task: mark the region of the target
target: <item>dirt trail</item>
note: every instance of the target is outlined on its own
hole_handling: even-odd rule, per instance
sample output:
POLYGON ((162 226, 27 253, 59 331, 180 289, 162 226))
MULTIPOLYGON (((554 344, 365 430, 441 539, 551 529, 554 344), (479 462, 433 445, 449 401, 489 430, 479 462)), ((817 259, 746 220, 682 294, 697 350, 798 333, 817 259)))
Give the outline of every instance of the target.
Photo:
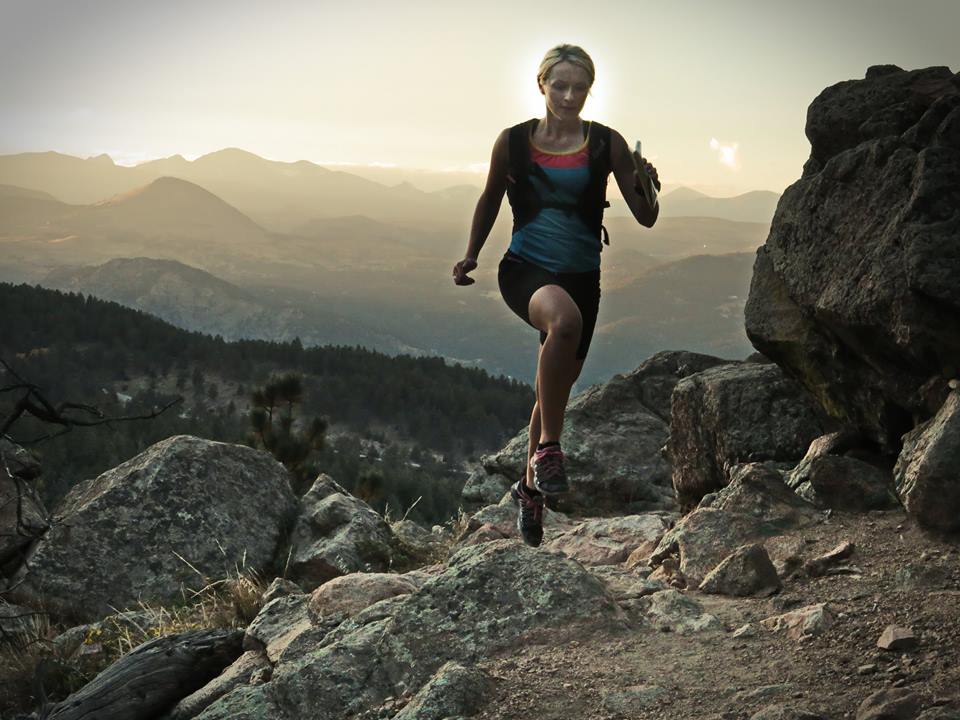
POLYGON ((926 705, 960 702, 960 537, 936 537, 922 531, 902 511, 853 515, 835 513, 820 525, 790 532, 767 543, 792 543, 801 548, 805 560, 827 552, 844 540, 855 542, 856 550, 849 562, 863 574, 787 580, 781 593, 765 599, 737 599, 686 591, 724 624, 725 631, 680 635, 637 625, 627 633, 584 636, 550 627, 532 629, 530 644, 480 665, 497 678, 496 689, 477 719, 510 720, 529 717, 543 720, 681 718, 746 719, 768 705, 781 703, 819 713, 827 718, 853 718, 860 703, 875 690, 906 686, 924 697, 926 705), (820 636, 798 642, 759 627, 760 619, 818 602, 828 602, 836 614, 836 623, 820 636), (920 640, 916 649, 900 653, 881 650, 876 644, 885 627, 892 624, 910 627, 920 640), (746 623, 756 623, 756 635, 734 638, 731 633, 746 623))

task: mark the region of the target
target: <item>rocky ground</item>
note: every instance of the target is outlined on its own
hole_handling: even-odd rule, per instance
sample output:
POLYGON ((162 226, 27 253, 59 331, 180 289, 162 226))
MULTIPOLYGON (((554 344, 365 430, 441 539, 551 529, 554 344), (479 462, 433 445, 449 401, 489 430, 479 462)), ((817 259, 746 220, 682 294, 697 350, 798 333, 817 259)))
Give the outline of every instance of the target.
POLYGON ((831 719, 854 718, 862 701, 876 691, 904 687, 920 695, 922 707, 955 703, 960 709, 960 537, 931 537, 901 511, 853 515, 834 513, 818 525, 788 532, 768 542, 768 548, 794 546, 806 559, 825 553, 847 539, 857 548, 847 562, 852 573, 812 578, 801 572, 777 594, 763 599, 733 598, 685 590, 723 623, 723 630, 679 635, 636 622, 629 632, 603 633, 585 637, 552 627, 532 627, 526 644, 480 665, 496 678, 495 691, 476 718, 488 720, 593 718, 599 720, 658 718, 749 718, 770 705, 784 704, 831 719), (797 642, 758 626, 763 618, 815 603, 828 603, 836 615, 835 623, 821 635, 797 642), (899 652, 881 650, 876 643, 888 624, 909 627, 917 637, 916 649, 899 652), (735 638, 732 633, 747 623, 753 627, 743 636, 735 638))

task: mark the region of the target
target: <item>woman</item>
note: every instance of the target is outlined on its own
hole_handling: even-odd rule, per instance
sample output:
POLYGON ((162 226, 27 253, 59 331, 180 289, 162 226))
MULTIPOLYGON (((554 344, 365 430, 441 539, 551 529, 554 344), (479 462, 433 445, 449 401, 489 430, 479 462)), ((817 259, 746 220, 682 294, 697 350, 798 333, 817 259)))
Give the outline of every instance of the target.
MULTIPOLYGON (((501 293, 509 308, 541 333, 536 382, 536 401, 530 417, 527 472, 510 490, 519 506, 518 528, 526 544, 538 547, 543 537, 544 496, 569 491, 560 442, 568 393, 581 372, 595 326, 599 304, 602 218, 607 177, 611 171, 629 208, 639 223, 652 228, 660 211, 655 201, 651 208, 638 188, 639 181, 628 145, 619 133, 598 123, 581 121, 580 114, 594 79, 594 65, 587 53, 577 46, 560 45, 548 51, 538 70, 537 83, 546 105, 546 115, 502 131, 494 144, 487 182, 477 204, 465 257, 453 267, 454 283, 467 286, 475 281, 467 274, 477 267, 478 255, 496 219, 505 191, 513 209, 514 223, 510 247, 500 263, 498 277, 501 293)), ((644 160, 648 172, 659 188, 656 169, 644 160)))

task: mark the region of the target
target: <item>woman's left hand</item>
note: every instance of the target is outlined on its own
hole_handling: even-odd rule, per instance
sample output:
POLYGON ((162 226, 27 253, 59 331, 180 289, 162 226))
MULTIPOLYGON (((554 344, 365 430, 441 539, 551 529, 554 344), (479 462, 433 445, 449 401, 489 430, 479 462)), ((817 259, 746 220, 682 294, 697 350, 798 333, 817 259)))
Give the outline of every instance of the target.
MULTIPOLYGON (((641 159, 648 175, 651 179, 655 188, 659 192, 661 188, 661 184, 659 180, 657 169, 648 161, 644 158, 641 159)), ((637 185, 639 185, 639 176, 637 179, 637 185)))

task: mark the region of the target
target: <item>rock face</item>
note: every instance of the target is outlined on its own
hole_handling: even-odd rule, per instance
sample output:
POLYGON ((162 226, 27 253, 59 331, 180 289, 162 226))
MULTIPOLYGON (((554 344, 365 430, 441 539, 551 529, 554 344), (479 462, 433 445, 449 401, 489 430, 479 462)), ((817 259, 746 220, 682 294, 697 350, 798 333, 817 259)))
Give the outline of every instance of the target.
POLYGON ((869 69, 865 79, 840 83, 824 90, 809 107, 805 131, 813 147, 801 178, 782 194, 766 244, 759 249, 745 314, 747 334, 754 346, 802 382, 828 412, 849 426, 860 428, 888 451, 898 452, 901 435, 936 412, 946 396, 947 380, 956 376, 960 347, 960 259, 956 242, 960 229, 960 77, 941 67, 907 72, 888 66, 869 69))
MULTIPOLYGON (((567 408, 563 444, 573 491, 554 502, 559 511, 595 514, 608 512, 631 513, 675 508, 670 465, 660 452, 670 433, 670 395, 678 381, 689 375, 725 362, 714 357, 688 352, 663 352, 653 356, 629 374, 615 377, 604 385, 592 387, 571 400, 567 408)), ((525 429, 497 454, 484 458, 482 463, 484 474, 475 471, 464 491, 464 498, 474 502, 496 502, 496 492, 518 479, 525 466, 529 435, 525 429), (491 479, 491 475, 503 476, 500 480, 491 479)))
POLYGON ((916 428, 904 438, 904 446, 894 471, 898 492, 905 507, 920 523, 935 529, 950 532, 960 529, 960 442, 960 393, 953 391, 934 419, 916 428))
POLYGON ((672 395, 669 449, 673 464, 672 481, 679 502, 684 506, 692 506, 708 493, 723 487, 728 483, 730 468, 736 464, 763 461, 794 462, 802 457, 811 441, 825 431, 829 421, 804 390, 773 364, 730 363, 689 376, 678 383, 672 395))
POLYGON ((522 638, 542 632, 544 626, 588 632, 592 629, 625 629, 626 618, 600 581, 575 562, 557 554, 540 552, 508 539, 462 549, 451 558, 447 566, 412 593, 377 602, 329 632, 306 633, 285 649, 268 685, 238 688, 207 708, 199 717, 203 720, 249 718, 338 720, 354 717, 392 697, 422 689, 448 660, 470 665, 478 659, 518 645, 522 638))
POLYGON ((303 509, 290 538, 295 549, 290 567, 293 578, 304 590, 312 590, 328 580, 349 572, 386 570, 390 564, 392 534, 384 519, 364 502, 352 495, 328 476, 320 475, 306 495, 302 499, 303 509))
POLYGON ((95 619, 141 601, 162 602, 180 599, 182 585, 196 587, 236 572, 236 567, 263 568, 269 566, 297 506, 285 469, 269 455, 244 446, 213 442, 189 436, 174 436, 154 445, 123 464, 73 488, 56 512, 55 523, 19 573, 24 582, 15 591, 16 598, 43 603, 82 619, 95 619))
POLYGON ((26 452, 4 439, 0 439, 0 578, 16 570, 29 546, 44 534, 49 526, 48 513, 30 481, 34 469, 29 463, 29 456, 26 452))

